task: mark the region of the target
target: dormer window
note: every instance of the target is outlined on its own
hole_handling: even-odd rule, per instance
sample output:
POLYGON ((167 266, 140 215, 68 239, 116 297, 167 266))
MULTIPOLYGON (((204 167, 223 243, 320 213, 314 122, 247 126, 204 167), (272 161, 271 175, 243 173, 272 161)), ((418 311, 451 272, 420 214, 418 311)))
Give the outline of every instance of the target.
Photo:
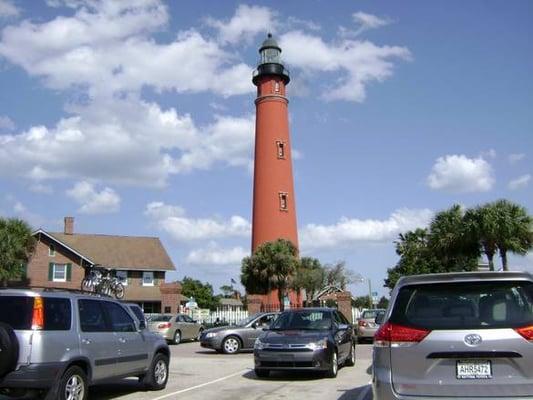
POLYGON ((52 244, 50 244, 49 247, 49 255, 50 257, 54 257, 56 252, 55 250, 55 246, 52 244))

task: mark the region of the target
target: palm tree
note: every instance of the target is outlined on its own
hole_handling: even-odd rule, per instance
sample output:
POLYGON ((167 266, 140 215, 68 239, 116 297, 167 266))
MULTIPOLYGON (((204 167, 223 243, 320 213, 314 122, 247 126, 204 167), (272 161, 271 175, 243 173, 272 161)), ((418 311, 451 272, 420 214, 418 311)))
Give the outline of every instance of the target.
POLYGON ((504 271, 508 271, 507 252, 525 255, 533 246, 532 232, 533 230, 533 219, 524 207, 503 199, 491 204, 498 227, 496 243, 502 262, 502 267, 504 271))
POLYGON ((465 227, 469 240, 478 243, 486 257, 489 263, 489 269, 494 272, 494 256, 498 248, 497 246, 499 226, 497 225, 496 211, 490 203, 485 205, 476 207, 476 208, 467 210, 464 217, 465 227))
POLYGON ((307 301, 312 300, 316 292, 323 288, 326 278, 326 269, 323 267, 318 259, 310 257, 302 257, 296 269, 295 275, 290 288, 294 290, 299 294, 303 288, 306 292, 307 301))
POLYGON ((13 280, 20 279, 23 274, 23 267, 28 261, 33 251, 35 243, 31 228, 25 221, 18 219, 8 219, 0 218, 0 282, 2 286, 6 286, 9 280, 13 280))
POLYGON ((251 294, 267 294, 273 290, 277 289, 281 311, 284 307, 284 297, 290 287, 299 262, 298 257, 298 250, 289 240, 279 239, 275 241, 264 243, 256 249, 255 253, 250 257, 246 257, 242 260, 241 273, 241 281, 247 292, 251 294))

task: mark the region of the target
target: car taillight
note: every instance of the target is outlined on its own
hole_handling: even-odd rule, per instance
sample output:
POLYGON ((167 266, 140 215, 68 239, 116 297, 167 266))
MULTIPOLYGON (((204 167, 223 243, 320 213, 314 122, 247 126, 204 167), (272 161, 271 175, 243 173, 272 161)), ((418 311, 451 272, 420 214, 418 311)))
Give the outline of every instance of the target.
POLYGON ((367 326, 367 322, 363 320, 359 320, 361 321, 358 321, 358 325, 361 327, 365 327, 367 326))
POLYGON ((374 346, 381 347, 398 346, 415 344, 420 342, 431 332, 430 330, 407 327, 400 325, 387 322, 379 328, 374 337, 374 346))
POLYGON ((42 297, 36 296, 38 297, 34 297, 33 311, 32 320, 32 329, 35 330, 39 330, 44 328, 44 305, 42 297))
POLYGON ((165 323, 162 323, 158 325, 158 329, 166 329, 171 327, 171 323, 167 323, 169 322, 165 323))
POLYGON ((516 332, 518 333, 527 340, 529 341, 533 341, 533 325, 529 326, 515 329, 516 332))

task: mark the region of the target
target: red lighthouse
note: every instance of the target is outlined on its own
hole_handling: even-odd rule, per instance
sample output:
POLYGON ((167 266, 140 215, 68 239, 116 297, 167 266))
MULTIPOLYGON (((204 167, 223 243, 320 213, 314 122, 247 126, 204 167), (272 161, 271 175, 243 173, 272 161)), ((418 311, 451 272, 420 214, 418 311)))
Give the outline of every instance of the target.
MULTIPOLYGON (((290 80, 289 73, 281 61, 281 48, 269 33, 267 38, 259 49, 260 61, 253 75, 253 82, 257 87, 256 112, 255 153, 253 203, 252 238, 252 253, 263 243, 283 238, 289 240, 298 248, 298 238, 291 154, 290 138, 288 120, 288 100, 286 96, 286 86, 290 80)), ((272 304, 278 303, 276 293, 271 293, 263 301, 272 304)))

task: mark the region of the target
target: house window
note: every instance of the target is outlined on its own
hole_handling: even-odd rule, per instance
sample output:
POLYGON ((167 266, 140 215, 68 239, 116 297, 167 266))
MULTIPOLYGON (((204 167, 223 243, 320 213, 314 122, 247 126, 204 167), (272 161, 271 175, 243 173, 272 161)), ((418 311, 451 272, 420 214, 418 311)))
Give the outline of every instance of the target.
POLYGON ((126 271, 116 271, 116 275, 117 279, 121 282, 123 286, 127 286, 128 284, 128 272, 126 271))
POLYGON ((154 273, 152 272, 148 272, 144 271, 143 274, 142 286, 154 286, 154 273))
POLYGON ((52 244, 50 244, 49 247, 49 256, 54 257, 55 255, 55 246, 52 244))
POLYGON ((276 141, 277 157, 279 159, 284 159, 285 157, 285 143, 282 141, 276 141))
POLYGON ((280 192, 279 195, 279 206, 281 211, 288 211, 288 194, 285 192, 280 192))
POLYGON ((67 278, 66 273, 67 265, 65 264, 54 264, 53 267, 53 281, 56 282, 66 282, 67 278))

